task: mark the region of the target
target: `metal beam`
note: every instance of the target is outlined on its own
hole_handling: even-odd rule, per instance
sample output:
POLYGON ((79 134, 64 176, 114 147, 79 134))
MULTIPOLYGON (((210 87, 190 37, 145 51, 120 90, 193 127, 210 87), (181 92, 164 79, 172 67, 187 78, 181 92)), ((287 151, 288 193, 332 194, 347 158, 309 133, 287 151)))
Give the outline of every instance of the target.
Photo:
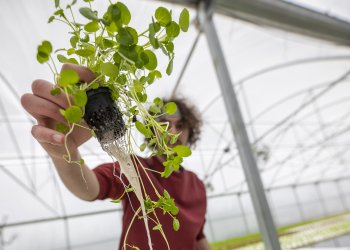
POLYGON ((350 46, 350 23, 310 9, 280 0, 216 0, 216 11, 223 14, 259 25, 268 26, 286 31, 324 40, 341 45, 350 46))
POLYGON ((201 28, 206 36, 219 82, 224 101, 228 115, 231 127, 237 146, 249 189, 256 216, 258 221, 259 228, 267 250, 280 250, 280 246, 276 230, 264 190, 264 189, 252 150, 245 127, 238 102, 234 90, 227 66, 224 57, 217 33, 212 18, 210 1, 200 3, 198 17, 201 28))
MULTIPOLYGON (((323 40, 340 45, 350 46, 350 23, 348 22, 311 9, 306 8, 299 5, 290 3, 280 0, 215 0, 214 9, 216 13, 243 20, 261 26, 265 26, 274 28, 289 32, 295 33, 306 36, 323 40)), ((184 5, 188 7, 196 8, 196 6, 201 0, 189 0, 185 1, 181 0, 162 0, 163 2, 167 2, 184 5)))

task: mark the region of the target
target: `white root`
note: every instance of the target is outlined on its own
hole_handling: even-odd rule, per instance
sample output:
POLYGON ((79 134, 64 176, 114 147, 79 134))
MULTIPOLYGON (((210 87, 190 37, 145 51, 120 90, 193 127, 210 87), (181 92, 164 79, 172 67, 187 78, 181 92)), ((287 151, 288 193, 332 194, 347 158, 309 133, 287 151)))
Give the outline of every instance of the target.
POLYGON ((120 165, 121 173, 125 175, 127 179, 133 188, 138 200, 139 200, 141 208, 142 214, 146 229, 147 236, 148 238, 148 242, 150 250, 153 250, 152 243, 150 235, 150 231, 149 229, 147 216, 144 204, 144 200, 138 175, 134 165, 129 154, 128 154, 121 148, 116 145, 112 142, 109 143, 104 145, 104 150, 106 151, 118 160, 120 165))

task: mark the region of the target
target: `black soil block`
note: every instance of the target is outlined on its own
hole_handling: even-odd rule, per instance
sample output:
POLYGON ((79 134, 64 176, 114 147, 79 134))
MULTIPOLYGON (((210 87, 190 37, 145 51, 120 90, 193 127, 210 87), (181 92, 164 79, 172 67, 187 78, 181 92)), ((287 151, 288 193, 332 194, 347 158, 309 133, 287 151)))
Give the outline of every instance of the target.
POLYGON ((107 142, 118 139, 124 135, 126 130, 124 121, 121 112, 111 97, 111 90, 107 87, 99 87, 101 88, 88 90, 87 93, 88 100, 85 109, 85 114, 84 119, 90 128, 93 129, 97 137, 100 142, 107 142))

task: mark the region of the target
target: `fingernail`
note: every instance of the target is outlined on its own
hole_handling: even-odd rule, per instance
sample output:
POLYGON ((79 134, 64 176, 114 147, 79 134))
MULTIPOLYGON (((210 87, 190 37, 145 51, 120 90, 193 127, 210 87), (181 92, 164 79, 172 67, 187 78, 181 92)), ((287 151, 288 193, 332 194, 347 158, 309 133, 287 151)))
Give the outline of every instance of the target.
POLYGON ((57 143, 62 144, 62 136, 58 134, 54 134, 53 136, 53 140, 57 143))

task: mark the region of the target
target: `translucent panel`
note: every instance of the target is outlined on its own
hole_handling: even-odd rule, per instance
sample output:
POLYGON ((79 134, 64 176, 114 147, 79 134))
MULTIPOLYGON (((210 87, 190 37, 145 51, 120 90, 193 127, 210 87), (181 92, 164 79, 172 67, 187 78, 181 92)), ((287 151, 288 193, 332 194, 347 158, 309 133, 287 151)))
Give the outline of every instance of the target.
POLYGON ((110 247, 106 249, 116 249, 119 243, 119 239, 121 232, 121 218, 120 214, 116 212, 97 215, 92 215, 87 217, 75 218, 69 220, 70 236, 70 240, 72 245, 77 249, 89 249, 88 246, 92 249, 91 247, 103 246, 104 245, 110 247), (115 247, 110 248, 113 244, 115 247))
POLYGON ((5 242, 4 248, 9 250, 26 249, 34 250, 35 249, 41 250, 58 249, 67 249, 68 245, 66 232, 66 228, 63 221, 54 221, 52 222, 45 222, 34 224, 23 225, 14 227, 6 228, 3 231, 3 238, 5 242))
MULTIPOLYGON (((349 48, 337 46, 322 41, 250 24, 234 19, 214 14, 214 20, 230 74, 232 79, 253 151, 265 187, 276 225, 281 226, 343 212, 350 209, 350 155, 348 151, 350 136, 349 93, 349 48)), ((41 1, 37 3, 23 1, 4 1, 0 3, 0 26, 3 33, 0 64, 0 132, 1 136, 0 151, 0 226, 9 225, 4 227, 2 236, 6 244, 4 249, 68 249, 82 250, 97 249, 117 249, 121 225, 121 207, 108 201, 87 202, 79 200, 64 187, 46 153, 32 137, 30 131, 35 122, 21 107, 19 96, 31 90, 31 81, 40 78, 53 81, 53 76, 48 67, 35 62, 36 47, 42 39, 54 40, 55 49, 67 46, 70 42, 59 34, 66 33, 66 27, 57 23, 47 26, 47 20, 54 10, 52 1, 41 1), (65 222, 63 216, 77 216, 65 222), (42 223, 43 219, 56 220, 42 223)), ((214 241, 259 231, 246 180, 227 114, 220 87, 205 35, 201 35, 180 82, 179 77, 199 31, 195 26, 196 10, 190 8, 191 22, 189 32, 175 42, 176 51, 173 74, 168 78, 165 73, 163 79, 148 88, 149 101, 157 96, 168 97, 174 94, 186 97, 196 106, 202 115, 203 121, 202 135, 191 157, 184 162, 184 166, 198 175, 206 185, 208 196, 208 210, 205 231, 209 240, 214 241)), ((159 5, 167 6, 178 16, 182 6, 150 1, 129 0, 127 4, 133 14, 132 25, 139 29, 144 28, 144 16, 150 16, 159 5)), ((349 21, 349 0, 313 0, 307 1, 289 0, 349 21)), ((92 168, 111 159, 101 148, 96 140, 92 139, 79 149, 87 165, 92 168)), ((108 1, 96 1, 95 6, 99 11, 105 7, 108 1)), ((136 134, 134 144, 139 145, 143 140, 142 135, 136 134)), ((160 56, 158 64, 165 69, 165 58, 160 56)), ((338 242, 349 242, 344 238, 338 242)))

